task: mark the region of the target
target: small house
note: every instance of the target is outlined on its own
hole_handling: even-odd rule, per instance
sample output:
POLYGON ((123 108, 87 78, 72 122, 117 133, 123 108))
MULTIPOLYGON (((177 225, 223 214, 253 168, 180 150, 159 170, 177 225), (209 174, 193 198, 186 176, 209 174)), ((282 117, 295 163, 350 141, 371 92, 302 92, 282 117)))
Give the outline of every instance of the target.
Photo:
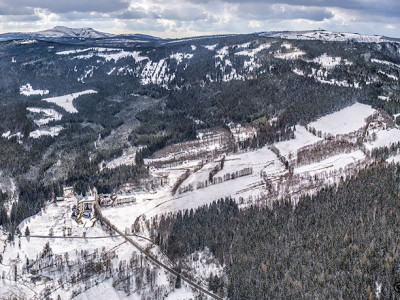
POLYGON ((100 194, 99 197, 99 202, 101 206, 110 206, 112 204, 113 200, 111 199, 111 195, 109 194, 100 194))
POLYGON ((74 188, 72 187, 64 187, 63 189, 63 193, 65 198, 72 198, 74 195, 74 188))
POLYGON ((87 196, 78 201, 78 203, 77 208, 82 212, 87 212, 91 213, 94 207, 95 201, 95 197, 93 196, 87 196))

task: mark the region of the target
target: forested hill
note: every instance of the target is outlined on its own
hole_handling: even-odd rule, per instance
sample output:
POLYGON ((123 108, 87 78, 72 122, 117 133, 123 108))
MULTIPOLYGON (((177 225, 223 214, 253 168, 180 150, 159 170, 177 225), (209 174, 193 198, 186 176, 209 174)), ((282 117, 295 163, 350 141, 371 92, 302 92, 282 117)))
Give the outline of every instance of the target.
POLYGON ((8 35, 0 43, 0 152, 0 185, 5 199, 0 201, 0 208, 5 203, 14 203, 13 226, 37 211, 53 192, 58 194, 62 184, 74 185, 77 193, 83 193, 95 182, 101 192, 110 192, 129 180, 137 182, 146 171, 132 166, 125 166, 113 171, 102 169, 102 163, 119 157, 126 152, 142 149, 138 156, 138 163, 165 146, 196 139, 197 133, 206 129, 220 127, 227 129, 232 124, 252 127, 258 132, 253 140, 239 146, 255 148, 294 137, 292 126, 307 123, 357 102, 366 103, 392 114, 400 112, 399 91, 400 44, 396 40, 358 36, 337 35, 333 33, 319 33, 308 40, 300 38, 311 33, 303 33, 294 35, 270 33, 196 37, 191 39, 169 40, 137 35, 114 36, 96 32, 91 29, 74 30, 66 28, 56 29, 28 36, 8 35))
POLYGON ((222 264, 226 266, 227 276, 226 283, 221 285, 223 278, 213 278, 209 280, 211 287, 218 292, 223 293, 223 286, 227 288, 228 299, 398 299, 393 285, 400 280, 400 253, 398 238, 400 234, 400 199, 399 195, 400 167, 391 165, 387 167, 377 166, 360 172, 358 176, 341 182, 339 187, 326 188, 313 197, 304 197, 295 208, 288 203, 277 204, 272 208, 252 207, 246 210, 239 210, 234 201, 228 199, 191 211, 180 212, 173 217, 163 217, 159 223, 157 241, 173 260, 177 261, 184 256, 208 248, 222 264))
MULTIPOLYGON (((143 298, 162 299, 180 285, 173 272, 162 272, 141 260, 148 250, 169 267, 169 256, 186 275, 201 285, 208 280, 210 290, 233 299, 338 299, 393 298, 393 285, 398 276, 399 166, 389 165, 400 161, 400 42, 386 37, 316 31, 242 34, 169 40, 140 35, 111 35, 88 28, 76 29, 58 27, 34 35, 0 35, 0 231, 1 249, 0 273, 10 284, 10 293, 0 287, 0 297, 10 298, 15 284, 25 289, 23 298, 56 298, 59 291, 71 298, 93 287, 143 298), (90 205, 78 208, 86 201, 98 206, 111 224, 137 241, 145 251, 132 251, 129 244, 109 234, 92 213, 90 205), (89 255, 96 264, 105 256, 98 253, 108 253, 111 264, 106 269, 87 267, 78 262, 89 255), (57 268, 43 268, 43 261, 58 264, 57 268), (281 200, 271 209, 262 206, 281 200), (209 207, 198 207, 226 197, 209 207), (169 213, 159 222, 156 216, 169 213), (153 231, 151 219, 160 234, 153 231), (284 201, 290 198, 296 207, 284 201), (56 259, 47 260, 49 252, 56 259), (181 209, 194 210, 177 213, 181 209)), ((199 295, 189 290, 189 299, 199 295)))

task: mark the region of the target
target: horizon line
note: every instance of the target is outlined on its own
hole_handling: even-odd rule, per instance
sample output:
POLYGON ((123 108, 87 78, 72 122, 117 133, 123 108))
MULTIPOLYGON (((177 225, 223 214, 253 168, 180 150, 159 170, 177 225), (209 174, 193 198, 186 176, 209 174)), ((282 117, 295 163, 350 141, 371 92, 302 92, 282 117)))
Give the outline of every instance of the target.
MULTIPOLYGON (((145 35, 157 38, 164 39, 172 39, 170 40, 179 39, 183 39, 201 37, 207 37, 218 36, 227 35, 225 36, 234 35, 247 35, 264 33, 283 32, 298 32, 321 31, 325 31, 335 33, 345 33, 361 35, 368 36, 377 36, 391 38, 396 39, 400 37, 389 36, 382 34, 376 33, 372 34, 355 32, 347 31, 334 31, 327 29, 321 28, 315 29, 293 30, 264 30, 251 32, 241 33, 234 33, 230 32, 213 33, 204 33, 198 32, 198 34, 194 33, 189 35, 183 35, 179 37, 161 37, 158 35, 148 33, 134 32, 123 32, 117 33, 106 31, 98 30, 92 27, 70 27, 63 25, 57 25, 53 27, 41 30, 33 31, 11 31, 1 32, 0 30, 0 35, 9 34, 15 34, 19 33, 26 34, 35 34, 40 33, 44 31, 50 31, 56 29, 57 27, 61 27, 74 30, 81 29, 89 29, 101 33, 115 35, 115 36, 122 35, 145 35)), ((153 33, 158 33, 163 36, 165 32, 158 31, 153 33)))

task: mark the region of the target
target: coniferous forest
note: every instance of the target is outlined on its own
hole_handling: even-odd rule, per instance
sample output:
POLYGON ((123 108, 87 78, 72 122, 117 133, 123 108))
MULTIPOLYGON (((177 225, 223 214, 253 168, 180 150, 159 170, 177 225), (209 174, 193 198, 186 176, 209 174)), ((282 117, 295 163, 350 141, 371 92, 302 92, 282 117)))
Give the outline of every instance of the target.
MULTIPOLYGON (((239 210, 238 205, 231 199, 225 199, 195 210, 180 212, 173 216, 162 217, 157 226, 156 240, 166 252, 170 258, 176 261, 188 254, 208 248, 226 269, 227 273, 226 292, 229 299, 375 299, 378 288, 381 299, 395 299, 394 284, 400 280, 400 251, 399 246, 400 226, 400 167, 392 165, 385 167, 377 165, 369 169, 364 170, 356 177, 342 181, 340 185, 324 189, 315 196, 305 197, 294 207, 287 201, 276 205, 272 208, 251 207, 247 209, 239 210)), ((216 288, 223 296, 224 290, 216 288)))

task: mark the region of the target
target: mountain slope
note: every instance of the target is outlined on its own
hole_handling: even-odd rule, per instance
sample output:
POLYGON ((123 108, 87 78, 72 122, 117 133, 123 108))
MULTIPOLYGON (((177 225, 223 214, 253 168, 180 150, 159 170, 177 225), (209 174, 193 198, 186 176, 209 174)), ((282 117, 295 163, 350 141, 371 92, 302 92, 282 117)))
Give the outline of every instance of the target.
POLYGON ((398 41, 398 39, 389 38, 384 36, 378 35, 365 35, 357 33, 348 33, 334 32, 323 30, 312 30, 308 31, 286 31, 270 32, 266 32, 260 33, 260 35, 270 37, 281 38, 283 39, 312 40, 330 41, 345 42, 375 43, 395 41, 398 41))
POLYGON ((36 32, 13 32, 0 34, 0 41, 12 40, 27 39, 35 40, 56 41, 61 41, 65 42, 77 40, 85 41, 87 40, 106 39, 110 39, 110 42, 117 43, 116 39, 137 40, 146 41, 150 41, 161 40, 158 38, 147 35, 139 34, 125 34, 117 35, 98 31, 91 28, 71 28, 63 26, 56 26, 54 28, 36 32))
MULTIPOLYGON (((290 199, 296 204, 306 193, 311 195, 331 184, 343 185, 344 179, 371 165, 399 160, 400 122, 400 43, 386 38, 314 31, 304 33, 244 34, 169 40, 140 35, 107 35, 91 29, 72 29, 59 27, 39 33, 8 35, 9 40, 0 42, 0 155, 0 225, 5 234, 0 234, 0 248, 4 261, 0 266, 0 275, 4 270, 6 280, 26 284, 45 298, 47 287, 54 287, 51 297, 56 298, 59 284, 63 281, 65 298, 90 289, 96 297, 98 284, 118 290, 122 298, 129 293, 145 294, 153 299, 171 292, 174 285, 162 287, 173 279, 142 263, 142 259, 118 239, 105 232, 98 222, 84 216, 74 221, 74 205, 94 186, 100 194, 103 215, 121 231, 142 235, 134 238, 160 257, 159 247, 147 239, 157 240, 151 225, 161 213, 175 213, 183 209, 192 209, 230 195, 243 210, 252 205, 272 205, 273 200, 290 199), (63 203, 51 202, 52 196, 62 196, 65 185, 76 192, 76 197, 68 192, 63 203), (17 237, 29 227, 33 239, 17 237), (64 269, 73 267, 60 278, 60 269, 64 269)), ((211 273, 223 275, 225 267, 218 262, 211 269, 190 257, 184 257, 188 264, 197 267, 204 283, 211 273)), ((196 256, 210 256, 211 248, 196 256)))
POLYGON ((66 38, 68 37, 75 38, 80 38, 91 39, 111 37, 114 36, 113 34, 105 33, 97 31, 91 28, 70 28, 63 26, 57 26, 52 29, 37 32, 32 34, 41 37, 66 38))

